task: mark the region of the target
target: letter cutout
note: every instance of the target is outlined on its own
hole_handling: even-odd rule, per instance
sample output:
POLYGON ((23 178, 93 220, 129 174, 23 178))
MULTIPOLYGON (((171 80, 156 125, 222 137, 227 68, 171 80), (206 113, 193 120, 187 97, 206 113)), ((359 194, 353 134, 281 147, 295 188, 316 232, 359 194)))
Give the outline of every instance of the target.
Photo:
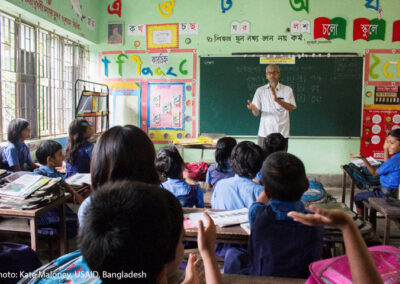
POLYGON ((182 61, 179 66, 179 70, 181 74, 186 75, 188 74, 188 71, 187 70, 183 70, 183 65, 188 61, 186 59, 182 60, 182 61))
POLYGON ((293 10, 298 11, 305 10, 308 14, 309 12, 309 0, 289 0, 290 5, 293 10), (297 7, 295 6, 296 4, 297 6, 297 7), (293 2, 295 3, 292 3, 293 2))
POLYGON ((108 9, 107 10, 110 15, 115 14, 117 14, 121 19, 121 11, 122 7, 121 0, 117 0, 113 2, 112 7, 115 10, 111 10, 110 5, 108 5, 108 9))
POLYGON ((373 69, 374 71, 374 68, 380 63, 380 59, 376 56, 377 55, 371 54, 371 57, 375 60, 375 64, 374 62, 370 67, 369 72, 370 76, 374 79, 377 79, 379 76, 379 74, 374 74, 373 69))
POLYGON ((232 0, 226 0, 226 2, 227 6, 226 8, 224 2, 225 0, 221 0, 221 5, 222 13, 224 13, 231 8, 233 3, 232 4, 232 0))
POLYGON ((394 77, 393 76, 393 73, 389 72, 388 74, 387 69, 391 63, 389 62, 391 61, 387 61, 384 66, 383 70, 385 77, 390 78, 394 77))
POLYGON ((146 75, 151 74, 149 75, 153 76, 153 74, 152 70, 148 67, 144 68, 143 67, 142 72, 145 76, 146 75))
POLYGON ((139 56, 135 55, 133 55, 130 57, 130 61, 131 60, 135 63, 137 63, 137 74, 140 75, 141 75, 141 68, 142 62, 139 56))
POLYGON ((165 76, 165 73, 159 68, 161 67, 157 67, 155 70, 155 74, 157 75, 161 75, 165 76))
POLYGON ((104 56, 101 60, 104 64, 104 74, 107 78, 108 76, 108 65, 110 62, 106 56, 104 56))
POLYGON ((176 76, 174 77, 178 76, 176 74, 172 72, 173 68, 174 67, 170 67, 167 72, 167 75, 176 76))
POLYGON ((165 18, 170 17, 172 15, 174 4, 174 0, 170 0, 165 2, 160 5, 158 5, 158 11, 161 16, 165 18))
POLYGON ((128 59, 128 56, 124 54, 123 55, 122 53, 118 55, 116 62, 118 65, 118 72, 121 77, 122 75, 122 64, 125 62, 120 58, 124 57, 124 58, 128 59))

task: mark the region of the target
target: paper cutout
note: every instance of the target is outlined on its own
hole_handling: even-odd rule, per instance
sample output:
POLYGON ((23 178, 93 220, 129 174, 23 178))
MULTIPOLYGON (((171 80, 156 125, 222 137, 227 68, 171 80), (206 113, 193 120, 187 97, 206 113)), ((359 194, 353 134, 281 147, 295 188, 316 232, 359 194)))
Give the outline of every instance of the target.
POLYGON ((306 20, 299 21, 297 20, 293 20, 291 23, 291 34, 296 34, 311 33, 311 26, 310 21, 306 20))
POLYGON ((305 10, 308 14, 309 12, 309 0, 289 0, 290 5, 294 11, 298 11, 305 10), (296 4, 297 6, 297 7, 295 6, 296 4), (292 3, 293 2, 295 3, 292 3))
POLYGON ((110 15, 116 14, 117 15, 119 16, 117 17, 121 17, 121 13, 122 7, 121 0, 115 0, 112 5, 112 9, 115 9, 113 10, 112 11, 109 4, 107 10, 110 15))
POLYGON ((371 78, 376 79, 379 77, 379 74, 375 74, 374 71, 375 67, 379 65, 380 61, 380 60, 375 54, 371 54, 371 56, 375 61, 374 63, 370 65, 369 73, 371 77, 371 78))
POLYGON ((383 15, 383 10, 382 6, 379 6, 377 13, 377 17, 379 20, 382 19, 383 15))
POLYGON ((400 41, 400 20, 398 20, 393 23, 393 31, 392 42, 400 41))
POLYGON ((366 0, 367 3, 365 5, 366 8, 376 9, 374 10, 378 11, 379 5, 379 0, 366 0), (372 2, 376 1, 374 2, 376 2, 375 6, 371 5, 372 2))
POLYGON ((380 20, 376 18, 371 20, 370 20, 366 18, 359 18, 354 20, 353 31, 353 41, 360 39, 367 41, 381 39, 379 40, 384 40, 385 36, 386 26, 386 21, 382 19, 380 20))
MULTIPOLYGON (((81 20, 81 21, 86 17, 84 16, 83 15, 82 10, 82 6, 79 1, 80 0, 70 0, 72 7, 74 11, 81 20)), ((50 2, 49 6, 51 4, 50 2)))
POLYGON ((95 31, 95 20, 93 18, 89 17, 87 17, 87 21, 86 22, 87 28, 91 30, 91 31, 95 31))
POLYGON ((248 21, 244 21, 240 23, 241 22, 235 21, 231 23, 231 34, 250 34, 250 24, 248 21))
POLYGON ((175 3, 174 0, 170 0, 158 5, 158 11, 161 16, 165 18, 170 17, 172 14, 175 3))
POLYGON ((167 65, 169 64, 169 60, 168 53, 162 53, 158 54, 151 54, 150 56, 151 60, 150 61, 151 65, 167 65))
POLYGON ((198 24, 196 23, 183 23, 179 24, 179 33, 182 34, 189 35, 198 34, 198 24))
POLYGON ((118 55, 116 62, 118 65, 118 73, 121 77, 122 75, 122 64, 125 62, 121 59, 124 58, 128 59, 128 56, 125 54, 122 53, 118 55))
POLYGON ((346 33, 346 20, 342 18, 338 17, 334 18, 331 21, 329 18, 323 17, 319 17, 314 20, 314 39, 320 38, 324 38, 329 40, 332 39, 340 38, 345 39, 346 33))
POLYGON ((101 60, 104 64, 104 76, 108 77, 108 65, 110 62, 105 55, 101 60))
POLYGON ((127 35, 128 36, 143 36, 145 35, 146 25, 142 24, 128 24, 127 35))
POLYGON ((157 25, 147 25, 147 49, 175 48, 179 48, 179 24, 159 24, 157 25))
POLYGON ((224 13, 229 10, 232 6, 233 2, 232 4, 232 0, 225 0, 221 0, 221 5, 222 13, 224 13), (225 7, 225 3, 224 2, 226 1, 227 7, 225 7))

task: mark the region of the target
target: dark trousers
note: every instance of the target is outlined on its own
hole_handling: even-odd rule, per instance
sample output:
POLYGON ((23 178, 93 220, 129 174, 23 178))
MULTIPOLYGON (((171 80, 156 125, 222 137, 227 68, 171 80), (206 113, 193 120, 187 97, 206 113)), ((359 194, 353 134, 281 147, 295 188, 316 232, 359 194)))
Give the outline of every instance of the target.
MULTIPOLYGON (((258 136, 258 144, 263 150, 264 148, 264 141, 266 138, 267 137, 262 137, 258 136)), ((288 151, 288 138, 285 138, 286 148, 288 151)))

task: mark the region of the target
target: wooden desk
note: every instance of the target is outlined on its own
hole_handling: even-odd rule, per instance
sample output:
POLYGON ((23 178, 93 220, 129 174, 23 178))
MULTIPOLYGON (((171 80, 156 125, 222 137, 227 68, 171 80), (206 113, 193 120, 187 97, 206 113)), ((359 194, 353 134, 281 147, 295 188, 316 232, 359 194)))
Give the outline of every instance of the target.
POLYGON ((181 155, 184 160, 184 149, 201 149, 201 161, 203 161, 204 151, 205 150, 215 150, 216 148, 216 144, 194 144, 186 145, 178 144, 174 144, 175 147, 179 150, 181 150, 181 155))
POLYGON ((213 192, 214 191, 206 191, 206 193, 205 191, 203 195, 204 201, 204 207, 207 208, 211 208, 211 199, 213 192))
POLYGON ((23 232, 30 233, 31 241, 31 247, 35 252, 37 249, 37 218, 45 214, 56 207, 60 207, 60 229, 59 233, 60 241, 60 251, 62 255, 66 254, 68 249, 67 246, 66 230, 65 217, 65 204, 71 194, 67 193, 64 196, 43 207, 31 210, 0 209, 0 217, 3 217, 5 219, 0 219, 0 231, 17 232, 23 232), (29 220, 29 226, 27 221, 27 220, 29 220))
POLYGON ((385 220, 384 231, 384 236, 383 245, 388 245, 390 236, 390 223, 392 219, 395 222, 399 223, 398 219, 400 219, 400 207, 395 206, 391 204, 389 204, 385 198, 369 198, 368 200, 370 207, 370 220, 375 230, 376 230, 376 212, 379 212, 384 215, 385 220))
MULTIPOLYGON (((346 195, 346 187, 347 189, 346 180, 348 175, 346 171, 344 170, 343 166, 341 166, 342 172, 343 170, 342 185, 342 203, 345 203, 346 195)), ((350 210, 353 210, 354 197, 354 193, 355 185, 354 180, 349 176, 351 181, 351 185, 350 200, 350 210)))

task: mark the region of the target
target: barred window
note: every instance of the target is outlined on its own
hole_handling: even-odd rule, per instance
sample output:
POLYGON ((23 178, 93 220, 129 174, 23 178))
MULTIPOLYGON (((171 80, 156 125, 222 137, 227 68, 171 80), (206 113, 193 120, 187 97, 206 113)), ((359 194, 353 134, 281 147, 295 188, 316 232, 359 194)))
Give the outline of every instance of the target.
POLYGON ((89 51, 81 45, 75 42, 31 24, 23 22, 16 18, 0 13, 0 31, 1 47, 0 76, 1 81, 0 88, 0 141, 7 141, 7 127, 10 121, 18 117, 25 118, 30 122, 32 138, 64 134, 68 133, 68 126, 74 117, 74 83, 76 79, 88 79, 89 51))

